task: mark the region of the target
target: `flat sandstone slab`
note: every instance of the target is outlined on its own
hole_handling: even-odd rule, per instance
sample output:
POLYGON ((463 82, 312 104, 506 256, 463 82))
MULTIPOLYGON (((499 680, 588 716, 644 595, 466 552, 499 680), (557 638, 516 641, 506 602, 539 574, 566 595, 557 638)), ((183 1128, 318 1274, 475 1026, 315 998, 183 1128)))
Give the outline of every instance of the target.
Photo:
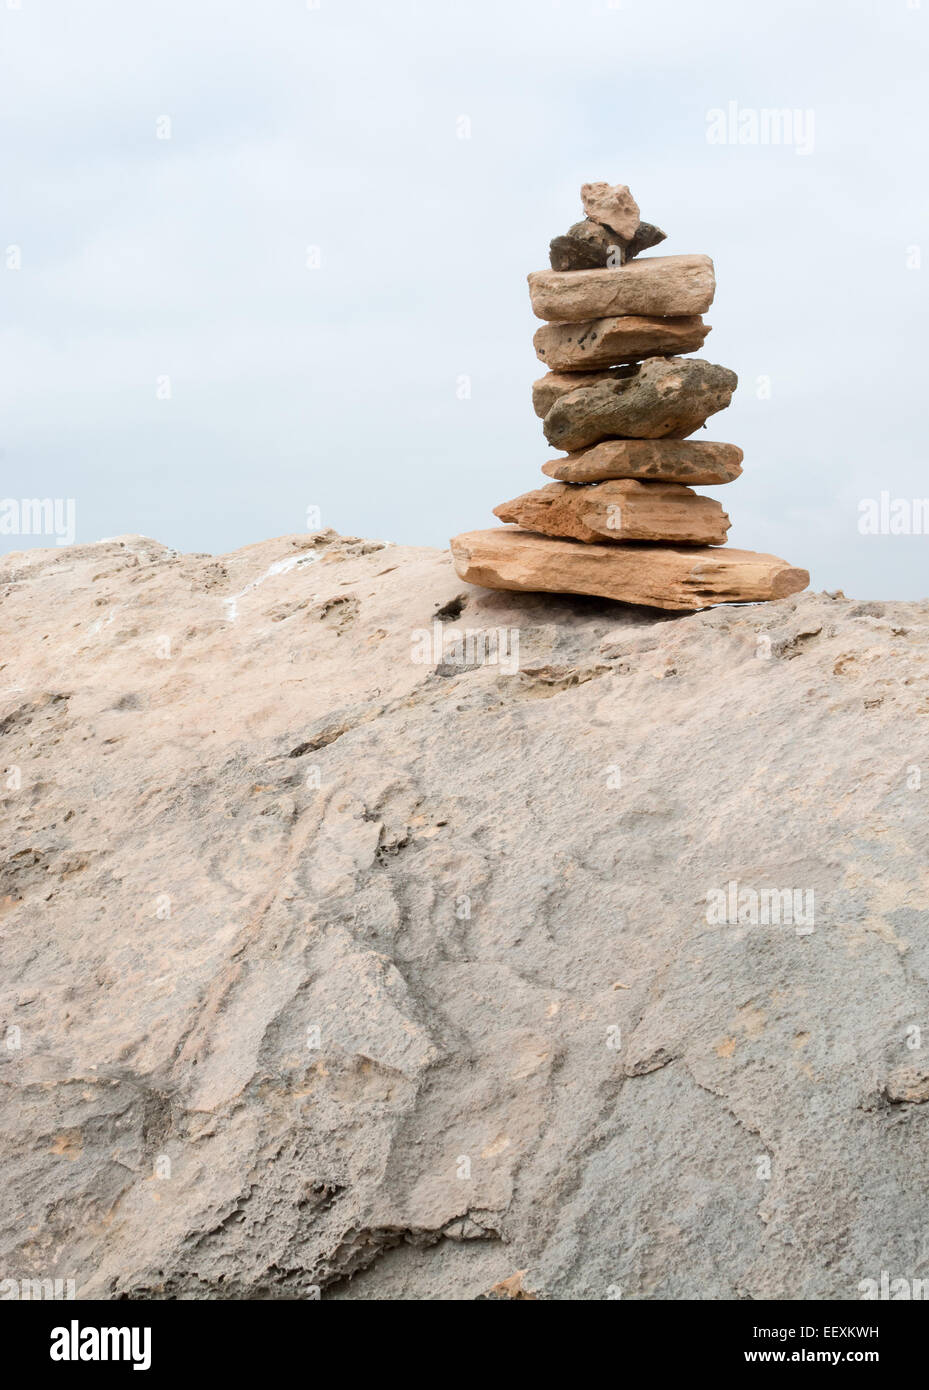
POLYGON ((601 317, 581 322, 545 324, 536 331, 533 342, 537 356, 551 369, 557 371, 588 371, 594 368, 635 362, 648 357, 681 354, 699 350, 711 328, 699 316, 657 317, 628 315, 616 317, 601 317))
POLYGON ((715 413, 727 407, 738 382, 734 371, 698 358, 653 358, 644 362, 632 375, 606 378, 558 396, 543 420, 544 437, 555 448, 575 453, 608 438, 685 439, 715 413))
POLYGON ((591 544, 550 538, 515 528, 501 527, 461 534, 449 542, 456 571, 464 581, 490 589, 583 594, 676 611, 688 611, 728 602, 767 601, 782 598, 808 587, 809 573, 769 554, 717 548, 591 544))
POLYGON ((559 272, 552 270, 532 272, 528 277, 532 309, 536 316, 546 321, 573 322, 621 315, 676 316, 700 315, 709 308, 714 298, 716 284, 712 259, 702 253, 635 259, 622 267, 559 272))
POLYGON ((615 543, 629 541, 708 545, 724 544, 731 521, 717 500, 696 494, 689 488, 676 483, 648 482, 625 479, 581 486, 560 482, 550 483, 493 508, 495 516, 528 530, 551 536, 576 539, 586 543, 608 541, 615 543))
POLYGON ((614 479, 635 479, 674 482, 691 485, 721 485, 732 481, 741 475, 742 449, 732 444, 698 440, 607 439, 590 448, 548 461, 542 467, 543 473, 562 482, 579 484, 614 479))

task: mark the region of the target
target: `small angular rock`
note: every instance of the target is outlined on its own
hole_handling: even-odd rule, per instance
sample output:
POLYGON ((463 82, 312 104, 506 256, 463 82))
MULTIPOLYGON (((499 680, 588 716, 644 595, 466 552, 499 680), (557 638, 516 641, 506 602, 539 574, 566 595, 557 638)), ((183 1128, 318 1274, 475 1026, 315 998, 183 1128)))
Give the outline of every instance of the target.
POLYGON ((646 222, 640 222, 632 241, 626 249, 625 258, 632 259, 643 251, 659 244, 666 239, 666 233, 660 228, 653 224, 646 222))
POLYGON ((611 186, 604 182, 585 183, 581 189, 581 198, 585 213, 591 219, 610 228, 626 241, 631 241, 635 235, 640 221, 640 210, 627 185, 611 186))
POLYGON ((450 542, 457 575, 467 582, 492 589, 588 594, 675 611, 689 611, 727 602, 756 602, 782 598, 808 587, 809 574, 772 555, 728 548, 607 544, 585 544, 575 540, 555 539, 512 527, 499 527, 460 534, 450 542))
POLYGON ((741 476, 743 451, 733 444, 696 440, 608 439, 586 450, 548 461, 542 467, 543 473, 560 481, 579 484, 619 478, 649 479, 676 482, 693 486, 726 484, 741 476))
POLYGON ((640 361, 646 357, 675 355, 699 350, 711 328, 699 316, 659 317, 626 315, 618 317, 602 317, 583 322, 545 323, 535 333, 533 341, 537 356, 553 370, 584 370, 640 361))
POLYGON ((651 257, 616 268, 562 272, 550 270, 530 273, 528 280, 532 309, 536 316, 547 321, 572 323, 621 315, 682 316, 702 314, 711 306, 715 292, 715 277, 712 259, 699 253, 674 256, 651 257))
POLYGON ((599 382, 559 396, 542 422, 545 437, 553 447, 570 452, 581 450, 608 438, 685 439, 711 415, 727 407, 738 382, 735 372, 702 359, 673 358, 653 358, 643 363, 632 376, 599 382))
POLYGON ((543 534, 589 542, 663 541, 674 543, 709 545, 724 544, 731 522, 719 503, 680 484, 631 480, 616 480, 584 486, 554 482, 524 494, 493 509, 503 522, 512 522, 525 529, 543 534))

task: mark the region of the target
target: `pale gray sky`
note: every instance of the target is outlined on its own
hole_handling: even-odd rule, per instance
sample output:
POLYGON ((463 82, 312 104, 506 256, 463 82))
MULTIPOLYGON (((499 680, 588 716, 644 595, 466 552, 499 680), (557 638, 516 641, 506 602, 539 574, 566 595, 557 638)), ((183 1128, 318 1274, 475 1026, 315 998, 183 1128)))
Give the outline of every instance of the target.
MULTIPOLYGON (((454 532, 494 524, 493 505, 545 481, 538 468, 551 455, 528 396, 538 374, 525 274, 547 265, 547 242, 580 216, 578 186, 589 179, 629 182, 645 216, 669 232, 661 252, 704 251, 715 257, 719 286, 704 356, 739 372, 739 392, 703 435, 744 447, 744 477, 715 493, 731 513, 730 545, 772 551, 811 570, 814 585, 867 598, 929 595, 929 535, 861 535, 860 500, 929 497, 925 442, 927 269, 926 96, 929 1, 903 0, 647 0, 321 0, 317 9, 300 0, 0 0, 0 69, 5 135, 2 152, 2 497, 74 497, 79 541, 138 531, 185 550, 221 551, 305 527, 308 506, 339 531, 441 546, 454 532), (708 113, 733 103, 749 137, 753 112, 793 110, 805 114, 795 143, 711 143, 708 113)), ((48 537, 1 536, 2 550, 49 543, 48 537)))

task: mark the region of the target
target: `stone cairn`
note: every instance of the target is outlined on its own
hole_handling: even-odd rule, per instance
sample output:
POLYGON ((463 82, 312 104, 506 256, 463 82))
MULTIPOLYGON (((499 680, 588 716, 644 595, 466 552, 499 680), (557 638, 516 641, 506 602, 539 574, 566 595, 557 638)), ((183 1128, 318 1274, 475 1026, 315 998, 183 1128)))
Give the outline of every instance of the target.
POLYGON ((489 588, 588 594, 671 610, 693 610, 720 603, 773 600, 805 589, 809 573, 768 554, 723 548, 731 521, 717 500, 695 493, 690 485, 728 484, 740 475, 743 452, 735 445, 688 438, 713 414, 728 406, 738 379, 731 370, 685 354, 700 350, 710 329, 701 316, 715 297, 713 260, 702 254, 636 257, 665 239, 665 232, 642 220, 628 186, 593 182, 580 189, 585 218, 550 243, 550 269, 528 275, 532 310, 544 322, 533 337, 536 354, 549 370, 533 385, 533 404, 549 444, 567 454, 543 464, 542 472, 556 480, 498 506, 493 514, 511 525, 462 534, 450 542, 455 565, 461 579, 489 588))

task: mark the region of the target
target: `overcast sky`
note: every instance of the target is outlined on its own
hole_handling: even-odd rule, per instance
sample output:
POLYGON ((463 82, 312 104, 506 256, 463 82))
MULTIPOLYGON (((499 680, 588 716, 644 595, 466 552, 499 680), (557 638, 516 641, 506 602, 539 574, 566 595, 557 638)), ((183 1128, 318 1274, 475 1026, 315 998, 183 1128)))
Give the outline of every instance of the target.
MULTIPOLYGON (((341 532, 442 547, 455 532, 493 524, 495 504, 545 482, 538 468, 552 454, 530 405, 530 384, 543 370, 534 355, 526 273, 547 266, 547 242, 580 216, 579 184, 590 179, 629 183, 646 217, 669 233, 660 251, 712 254, 719 284, 703 356, 735 369, 741 382, 731 407, 701 435, 744 447, 744 476, 715 494, 731 514, 730 545, 770 551, 811 570, 813 585, 867 598, 929 595, 929 534, 861 535, 860 502, 927 497, 927 72, 929 0, 620 0, 167 0, 0 0, 2 140, 2 498, 75 498, 77 541, 139 531, 181 549, 219 552, 306 527, 308 507, 341 532), (751 131, 765 109, 799 113, 788 144, 751 131)), ((48 537, 2 536, 2 550, 50 544, 48 537)))

